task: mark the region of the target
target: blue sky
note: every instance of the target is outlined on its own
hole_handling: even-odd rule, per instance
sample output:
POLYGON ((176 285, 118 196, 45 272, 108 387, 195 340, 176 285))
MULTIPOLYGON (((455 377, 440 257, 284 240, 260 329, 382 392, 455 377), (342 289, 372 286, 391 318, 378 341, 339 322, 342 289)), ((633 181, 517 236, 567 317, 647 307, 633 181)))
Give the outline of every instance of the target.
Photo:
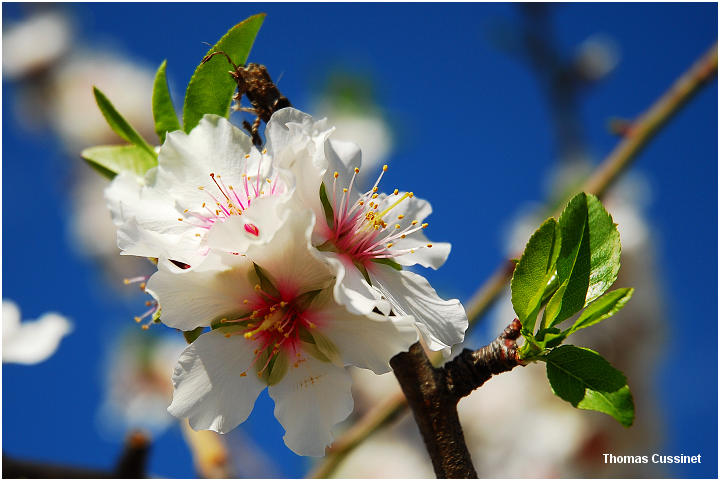
MULTIPOLYGON (((177 100, 206 49, 234 24, 257 11, 268 14, 249 59, 267 65, 275 79, 282 72, 281 90, 300 109, 309 107, 324 73, 337 64, 351 71, 372 72, 377 98, 398 131, 387 182, 428 198, 433 205, 431 238, 453 242, 453 251, 444 268, 426 275, 443 295, 467 299, 504 256, 501 230, 522 204, 544 200, 543 181, 555 158, 548 103, 527 65, 499 50, 490 42, 488 32, 499 25, 512 24, 519 18, 517 6, 502 4, 120 4, 66 4, 77 21, 84 43, 111 45, 130 57, 154 67, 167 58, 170 83, 177 100)), ((91 261, 76 254, 68 243, 66 184, 68 159, 52 132, 29 132, 14 121, 12 102, 18 87, 3 79, 3 185, 3 298, 15 299, 27 319, 53 309, 73 318, 76 329, 51 360, 34 367, 3 365, 3 451, 14 456, 105 468, 114 461, 122 440, 99 437, 94 419, 103 391, 101 363, 109 341, 141 308, 142 299, 117 299, 91 261)), ((717 477, 717 84, 714 80, 675 117, 641 154, 633 166, 647 175, 654 194, 648 212, 657 244, 671 326, 656 391, 664 413, 664 454, 703 454, 703 464, 672 466, 671 474, 681 477, 717 477)), ((611 75, 583 95, 579 113, 591 152, 599 160, 618 142, 606 127, 610 117, 632 118, 646 108, 717 38, 717 6, 713 4, 612 4, 557 4, 552 15, 557 43, 566 55, 591 34, 602 33, 612 37, 621 50, 621 61, 611 75)), ((272 417, 272 403, 264 394, 244 429, 276 458, 284 476, 299 477, 305 472, 307 461, 292 454, 282 444, 282 429, 272 417)), ((163 476, 193 476, 192 468, 178 429, 172 429, 154 443, 150 471, 163 476)), ((3 23, 26 12, 23 4, 3 4, 3 23)))

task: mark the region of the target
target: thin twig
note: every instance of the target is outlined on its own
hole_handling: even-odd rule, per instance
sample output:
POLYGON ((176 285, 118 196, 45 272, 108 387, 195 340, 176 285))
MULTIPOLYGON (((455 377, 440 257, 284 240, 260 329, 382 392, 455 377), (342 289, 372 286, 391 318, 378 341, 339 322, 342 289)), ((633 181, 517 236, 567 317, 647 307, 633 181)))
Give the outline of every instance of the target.
MULTIPOLYGON (((714 44, 693 66, 679 77, 665 94, 660 97, 650 108, 635 121, 626 136, 594 172, 580 190, 601 197, 662 127, 708 82, 716 76, 718 64, 717 44, 714 44)), ((396 415, 404 409, 403 402, 395 395, 391 401, 379 405, 364 416, 359 422, 364 429, 351 429, 341 436, 329 450, 324 460, 310 477, 330 477, 348 454, 381 426, 389 423, 383 413, 387 412, 396 415)), ((479 288, 466 305, 469 319, 472 325, 487 312, 512 277, 512 271, 505 259, 487 281, 479 288)))

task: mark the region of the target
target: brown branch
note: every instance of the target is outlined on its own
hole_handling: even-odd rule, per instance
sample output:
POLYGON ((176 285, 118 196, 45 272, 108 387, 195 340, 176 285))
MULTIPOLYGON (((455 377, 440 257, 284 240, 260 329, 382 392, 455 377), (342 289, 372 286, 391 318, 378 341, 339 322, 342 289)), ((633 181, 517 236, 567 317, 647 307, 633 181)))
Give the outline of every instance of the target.
POLYGON ((460 399, 485 383, 492 375, 511 370, 518 365, 516 340, 520 334, 520 323, 516 318, 494 342, 476 351, 465 350, 451 361, 439 368, 433 367, 420 344, 415 342, 408 352, 398 354, 391 359, 390 363, 406 397, 431 458, 436 476, 440 478, 478 478, 464 439, 457 411, 457 404, 460 399))
POLYGON ((124 449, 113 471, 107 470, 97 470, 42 462, 18 460, 3 453, 2 458, 2 478, 52 478, 93 479, 97 478, 104 479, 117 479, 142 478, 146 477, 146 467, 150 444, 149 439, 142 433, 135 431, 127 437, 124 449))
MULTIPOLYGON (((665 94, 655 101, 651 107, 632 124, 632 128, 619 144, 591 175, 582 190, 602 197, 607 190, 654 136, 700 89, 704 85, 716 76, 718 64, 716 43, 687 71, 680 76, 665 94)), ((311 477, 331 477, 334 470, 351 451, 380 427, 388 424, 387 418, 382 416, 383 411, 397 414, 396 410, 390 409, 386 403, 367 413, 358 423, 365 425, 363 430, 351 429, 338 439, 330 449, 325 459, 311 477)), ((472 325, 486 313, 500 295, 512 276, 511 262, 504 260, 487 281, 480 287, 466 304, 468 317, 472 325)), ((396 409, 403 410, 402 402, 396 396, 393 400, 396 409)))

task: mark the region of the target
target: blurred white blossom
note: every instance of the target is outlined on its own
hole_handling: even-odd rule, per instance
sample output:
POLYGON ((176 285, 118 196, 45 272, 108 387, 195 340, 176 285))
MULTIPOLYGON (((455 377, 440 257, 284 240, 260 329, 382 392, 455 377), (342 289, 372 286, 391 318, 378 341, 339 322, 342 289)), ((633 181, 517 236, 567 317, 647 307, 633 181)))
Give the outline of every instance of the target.
POLYGON ((59 346, 61 339, 72 331, 72 325, 65 317, 57 313, 52 312, 44 314, 36 320, 21 322, 20 310, 14 302, 7 300, 3 300, 2 305, 2 363, 37 364, 51 357, 59 346))

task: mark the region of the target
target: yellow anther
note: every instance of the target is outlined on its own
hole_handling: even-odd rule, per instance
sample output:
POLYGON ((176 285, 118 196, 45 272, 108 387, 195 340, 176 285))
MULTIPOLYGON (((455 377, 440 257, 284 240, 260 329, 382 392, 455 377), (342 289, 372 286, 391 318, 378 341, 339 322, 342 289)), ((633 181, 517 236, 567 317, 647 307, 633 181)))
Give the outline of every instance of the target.
POLYGON ((270 178, 266 178, 266 180, 268 183, 272 183, 271 179, 270 178))
POLYGON ((386 249, 387 247, 388 249, 392 247, 394 245, 393 243, 389 243, 386 245, 386 249))
POLYGON ((281 301, 280 304, 281 307, 285 307, 287 304, 287 302, 283 301, 281 301))
POLYGON ((146 288, 146 283, 142 282, 143 283, 140 283, 139 287, 142 291, 143 290, 146 288))
POLYGON ((343 188, 343 192, 346 193, 348 192, 348 189, 347 188, 343 188))
POLYGON ((202 208, 205 208, 206 207, 206 203, 204 201, 202 204, 202 208))
POLYGON ((317 326, 313 323, 309 321, 308 322, 308 327, 312 329, 316 328, 317 326))
POLYGON ((413 222, 411 223, 413 226, 418 224, 418 220, 413 220, 415 221, 411 221, 413 222))
POLYGON ((228 188, 230 190, 234 190, 234 189, 232 185, 229 185, 228 188))
POLYGON ((430 248, 432 247, 432 244, 427 244, 427 247, 430 248))
POLYGON ((355 174, 358 174, 359 172, 359 168, 356 167, 354 170, 355 174))
POLYGON ((376 192, 378 191, 378 187, 376 186, 374 187, 373 187, 372 191, 375 192, 376 192))
POLYGON ((201 237, 201 234, 197 233, 196 232, 195 237, 201 237))
POLYGON ((401 234, 401 238, 404 238, 402 239, 406 238, 406 236, 404 233, 402 236, 401 234))
MULTIPOLYGON (((244 338, 249 339, 252 337, 253 333, 251 332, 247 332, 243 334, 244 338)), ((229 337, 229 334, 226 336, 229 337)))
POLYGON ((243 304, 248 304, 249 300, 248 302, 248 299, 244 299, 243 302, 243 304))
POLYGON ((247 372, 244 371, 240 373, 240 376, 243 377, 247 376, 247 372))
POLYGON ((401 225, 399 224, 395 224, 395 228, 398 229, 402 228, 401 227, 401 225))
POLYGON ((202 190, 200 191, 204 190, 204 186, 200 186, 199 185, 198 190, 202 190))
POLYGON ((256 291, 260 291, 261 289, 261 288, 260 284, 255 284, 254 288, 256 291))
POLYGON ((181 218, 176 219, 179 221, 183 221, 183 219, 181 218))
POLYGON ((143 330, 147 330, 149 329, 149 325, 145 324, 146 325, 142 325, 141 327, 143 330))
POLYGON ((378 197, 378 194, 376 193, 372 195, 372 198, 375 199, 378 197))
POLYGON ((146 300, 145 305, 149 307, 150 306, 152 305, 152 301, 147 301, 146 300))
POLYGON ((412 198, 413 196, 414 198, 414 193, 412 192, 411 191, 408 195, 408 197, 412 198))
POLYGON ((339 174, 336 170, 333 175, 336 180, 339 176, 339 174))
POLYGON ((262 154, 266 154, 267 153, 267 149, 263 149, 262 154))
POLYGON ((141 321, 142 319, 140 317, 136 316, 135 315, 134 319, 136 323, 142 322, 141 321))
POLYGON ((246 154, 245 157, 245 159, 248 159, 250 156, 250 154, 246 154))
POLYGON ((124 284, 126 285, 130 284, 130 279, 125 278, 123 281, 124 284))
POLYGON ((399 194, 399 190, 397 188, 393 191, 393 195, 397 195, 399 194))
POLYGON ((414 253, 415 252, 413 248, 412 250, 411 248, 410 253, 414 253))
POLYGON ((386 164, 385 165, 384 164, 382 168, 383 172, 384 172, 388 170, 388 165, 386 164))
POLYGON ((361 206, 364 205, 364 201, 360 201, 357 203, 361 206))
POLYGON ((400 220, 404 218, 405 216, 403 214, 399 214, 401 215, 398 215, 398 219, 400 220))
POLYGON ((190 210, 186 209, 182 212, 185 213, 190 212, 188 211, 190 210))
POLYGON ((425 229, 426 228, 427 228, 429 224, 427 223, 423 223, 421 226, 421 228, 425 229))

